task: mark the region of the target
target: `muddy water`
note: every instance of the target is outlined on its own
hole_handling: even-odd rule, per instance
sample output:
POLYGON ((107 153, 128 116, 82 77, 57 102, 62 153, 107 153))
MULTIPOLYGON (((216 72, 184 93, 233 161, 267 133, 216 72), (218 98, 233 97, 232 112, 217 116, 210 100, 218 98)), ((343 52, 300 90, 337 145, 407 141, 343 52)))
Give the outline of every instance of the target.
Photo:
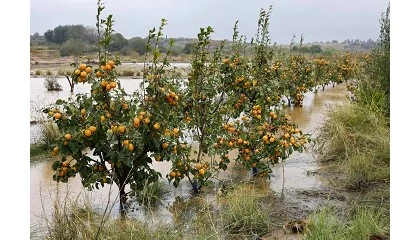
MULTIPOLYGON (((73 199, 77 198, 82 202, 87 199, 99 210, 104 210, 109 199, 111 199, 110 205, 111 213, 117 216, 118 210, 117 191, 116 186, 108 186, 100 190, 88 191, 82 188, 79 178, 69 179, 69 184, 57 183, 52 180, 53 172, 51 168, 53 160, 31 163, 31 229, 45 224, 44 217, 50 218, 53 208, 54 201, 58 198, 61 204, 66 203, 66 199, 73 199)), ((286 198, 296 198, 296 191, 312 191, 323 188, 324 184, 318 176, 311 174, 319 168, 310 149, 303 153, 294 153, 290 159, 282 165, 276 166, 268 186, 276 193, 286 198)), ((324 92, 312 93, 306 93, 303 108, 285 108, 299 125, 302 132, 314 134, 324 119, 325 113, 328 108, 344 101, 347 97, 347 92, 344 85, 333 87, 327 87, 324 92)), ((43 85, 43 78, 31 78, 31 118, 37 118, 33 110, 54 102, 59 98, 67 99, 70 95, 68 84, 66 78, 58 79, 63 88, 62 92, 47 92, 43 85)), ((173 210, 172 206, 191 196, 191 187, 185 180, 178 188, 174 188, 164 181, 168 191, 163 197, 162 201, 166 207, 162 207, 153 213, 152 217, 157 218, 161 221, 171 221, 173 210)), ((129 94, 138 87, 140 80, 136 79, 121 79, 121 84, 129 94)), ((169 172, 170 167, 168 163, 154 163, 154 167, 161 171, 163 175, 169 172)), ((88 93, 90 89, 88 84, 75 86, 75 93, 88 93)), ((237 170, 233 167, 235 173, 229 172, 220 173, 222 178, 226 177, 230 174, 251 174, 245 170, 237 170)), ((129 213, 134 216, 149 217, 148 212, 140 210, 129 213)), ((37 129, 35 124, 31 129, 31 142, 36 141, 37 129)), ((313 210, 316 206, 317 201, 305 201, 306 207, 313 210)), ((206 189, 207 192, 216 191, 213 189, 206 189)))

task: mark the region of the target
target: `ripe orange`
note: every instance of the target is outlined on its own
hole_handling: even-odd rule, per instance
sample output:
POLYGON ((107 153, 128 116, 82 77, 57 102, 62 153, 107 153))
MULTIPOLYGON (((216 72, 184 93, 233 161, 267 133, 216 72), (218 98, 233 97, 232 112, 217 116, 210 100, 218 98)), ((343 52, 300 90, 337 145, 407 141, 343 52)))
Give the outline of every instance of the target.
POLYGON ((172 179, 173 178, 176 176, 176 172, 172 171, 171 171, 169 175, 172 179))
POLYGON ((115 81, 112 81, 109 83, 111 88, 116 88, 117 85, 115 81))
POLYGON ((269 143, 273 143, 275 140, 274 136, 273 138, 272 136, 269 141, 271 142, 269 143))
POLYGON ((290 134, 289 133, 285 133, 284 136, 284 138, 289 139, 290 138, 290 134))
POLYGON ((244 142, 243 139, 239 138, 237 141, 238 144, 242 144, 244 142))
POLYGON ((131 153, 134 149, 134 145, 130 143, 128 146, 128 149, 131 153))
POLYGON ((140 123, 140 119, 138 118, 134 118, 133 122, 135 126, 136 125, 139 125, 140 123))
POLYGON ((125 146, 126 146, 130 143, 129 142, 128 140, 124 140, 122 144, 125 146))
POLYGON ((92 70, 92 68, 90 67, 86 67, 85 71, 86 73, 90 73, 92 70))
POLYGON ((91 130, 87 129, 84 131, 84 136, 86 137, 90 137, 92 134, 91 130))
POLYGON ((54 114, 54 118, 56 119, 60 119, 62 115, 60 115, 62 114, 58 112, 54 114))
POLYGON ((69 166, 69 162, 63 162, 62 165, 64 167, 68 167, 69 166))
POLYGON ((118 130, 122 135, 124 133, 126 129, 125 130, 125 126, 121 125, 119 127, 118 125, 118 130))
POLYGON ((163 149, 167 149, 169 146, 170 145, 166 142, 164 143, 162 143, 162 147, 163 149))
POLYGON ((95 74, 95 75, 97 78, 101 77, 101 72, 99 71, 98 70, 95 74))
POLYGON ((199 163, 196 164, 196 169, 201 169, 202 167, 203 166, 199 163))
POLYGON ((199 173, 200 175, 204 175, 205 173, 205 171, 202 167, 200 170, 199 168, 199 173))
POLYGON ((110 84, 107 84, 106 86, 106 90, 109 91, 112 89, 110 84))
POLYGON ((115 64, 113 60, 109 60, 108 63, 109 66, 114 67, 115 64))
POLYGON ((72 136, 71 134, 66 134, 65 137, 66 140, 71 140, 72 136))
POLYGON ((58 147, 54 147, 53 151, 56 155, 58 153, 59 149, 58 147))
POLYGON ((102 122, 106 119, 105 118, 102 114, 100 117, 100 121, 102 122))
POLYGON ((148 118, 144 118, 143 122, 146 124, 150 123, 150 119, 148 118))
POLYGON ((108 84, 108 82, 104 80, 104 81, 101 82, 101 86, 104 87, 106 87, 108 84))
POLYGON ((84 78, 87 76, 87 72, 86 71, 82 71, 80 74, 81 77, 84 78))
POLYGON ((79 69, 82 71, 84 71, 86 68, 87 67, 86 64, 83 63, 79 65, 79 69))
POLYGON ((87 112, 86 109, 82 109, 81 111, 81 115, 86 115, 87 112))
POLYGON ((111 65, 107 64, 106 64, 104 68, 106 70, 111 70, 112 69, 111 65))
POLYGON ((175 128, 174 127, 173 132, 176 136, 179 132, 179 129, 178 128, 175 128))
POLYGON ((266 135, 264 135, 262 139, 265 141, 267 141, 268 140, 268 136, 266 135))
POLYGON ((75 75, 80 75, 81 71, 78 69, 77 68, 74 72, 75 75))
POLYGON ((160 124, 158 123, 156 123, 152 126, 157 130, 160 128, 160 124))

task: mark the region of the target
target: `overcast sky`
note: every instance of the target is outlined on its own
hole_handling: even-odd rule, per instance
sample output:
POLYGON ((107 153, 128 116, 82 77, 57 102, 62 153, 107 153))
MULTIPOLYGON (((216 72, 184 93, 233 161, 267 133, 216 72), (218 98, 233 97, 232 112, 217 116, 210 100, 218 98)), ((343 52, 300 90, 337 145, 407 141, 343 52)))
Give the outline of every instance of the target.
MULTIPOLYGON (((239 32, 249 39, 255 35, 257 27, 258 16, 261 8, 268 10, 269 6, 273 5, 272 14, 270 20, 270 35, 273 41, 279 43, 289 43, 293 35, 299 36, 303 33, 305 42, 324 41, 352 39, 366 40, 370 38, 376 40, 379 35, 381 13, 386 10, 389 0, 270 0, 210 0, 206 1, 196 0, 106 0, 103 18, 112 13, 115 21, 114 29, 128 39, 136 36, 145 37, 149 29, 160 24, 160 20, 164 18, 169 21, 163 32, 169 37, 196 37, 200 27, 212 26, 215 32, 212 36, 213 39, 231 39, 235 21, 239 20, 239 32)), ((61 25, 81 24, 87 26, 95 26, 97 9, 96 0, 30 0, 30 34, 37 32, 41 35, 47 31, 61 25)))

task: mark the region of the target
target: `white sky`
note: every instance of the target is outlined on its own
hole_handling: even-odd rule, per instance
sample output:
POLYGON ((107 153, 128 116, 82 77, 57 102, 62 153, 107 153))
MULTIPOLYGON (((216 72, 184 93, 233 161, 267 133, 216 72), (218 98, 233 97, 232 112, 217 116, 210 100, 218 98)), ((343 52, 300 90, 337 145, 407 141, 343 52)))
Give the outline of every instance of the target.
MULTIPOLYGON (((273 9, 270 22, 270 34, 273 42, 289 44, 294 32, 298 38, 303 33, 305 42, 324 41, 352 39, 366 40, 370 38, 374 40, 378 39, 380 26, 379 21, 382 12, 386 10, 389 0, 254 0, 213 0, 209 1, 195 0, 159 0, 155 1, 139 0, 107 0, 105 4, 104 18, 109 14, 113 14, 115 22, 114 29, 128 39, 136 36, 145 37, 149 29, 160 24, 160 20, 164 18, 169 21, 163 32, 169 37, 196 37, 200 27, 212 26, 215 31, 211 38, 216 39, 231 39, 235 21, 239 19, 239 32, 249 39, 255 35, 257 27, 258 16, 261 8, 268 10, 269 6, 273 4, 273 9)), ((95 26, 97 9, 96 0, 30 0, 30 34, 37 32, 41 34, 60 25, 81 24, 87 26, 95 26)))

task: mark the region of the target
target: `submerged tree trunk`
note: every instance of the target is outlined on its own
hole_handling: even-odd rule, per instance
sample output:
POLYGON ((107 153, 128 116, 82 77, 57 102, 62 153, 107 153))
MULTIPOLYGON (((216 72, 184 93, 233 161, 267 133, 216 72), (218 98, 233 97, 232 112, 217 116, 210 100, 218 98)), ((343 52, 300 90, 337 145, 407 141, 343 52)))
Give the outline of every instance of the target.
POLYGON ((64 76, 67 78, 70 88, 70 93, 73 93, 74 91, 74 82, 71 80, 70 79, 67 75, 64 76))

